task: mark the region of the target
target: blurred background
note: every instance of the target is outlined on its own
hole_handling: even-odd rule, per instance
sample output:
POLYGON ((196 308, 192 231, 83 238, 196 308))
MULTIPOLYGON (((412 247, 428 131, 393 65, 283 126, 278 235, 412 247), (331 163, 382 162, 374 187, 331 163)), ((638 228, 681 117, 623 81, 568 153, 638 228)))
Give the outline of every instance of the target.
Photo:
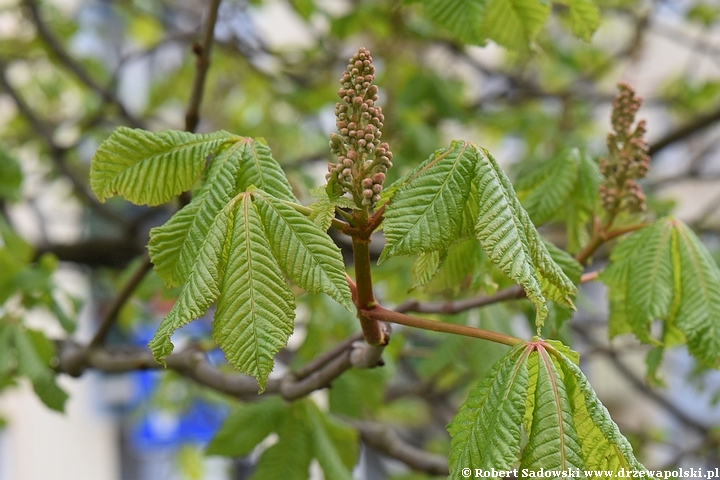
MULTIPOLYGON (((150 228, 164 222, 179 206, 135 207, 116 197, 101 205, 88 190, 89 162, 98 145, 120 124, 152 130, 183 129, 211 3, 186 0, 0 0, 0 323, 22 327, 23 338, 34 346, 33 368, 16 375, 0 330, 0 480, 82 480, 247 479, 262 447, 243 459, 204 455, 204 449, 236 402, 173 372, 149 371, 111 374, 88 368, 77 378, 61 373, 52 379, 54 340, 90 341, 121 288, 141 264, 150 228)), ((602 23, 588 42, 572 35, 565 2, 557 2, 546 25, 528 46, 467 45, 445 30, 432 1, 274 0, 224 0, 219 3, 212 53, 197 132, 225 130, 245 136, 265 138, 301 200, 311 202, 310 189, 324 182, 338 81, 349 57, 362 45, 373 53, 386 122, 384 135, 395 155, 390 182, 454 139, 473 140, 490 150, 513 179, 568 148, 579 148, 595 159, 604 154, 611 104, 618 82, 628 82, 645 100, 638 116, 647 120, 653 168, 643 184, 651 211, 676 215, 695 229, 715 255, 720 249, 720 7, 714 0, 598 0, 602 23)), ((584 372, 648 468, 719 467, 720 375, 697 367, 682 347, 668 351, 658 379, 646 380, 645 348, 627 335, 608 342, 605 288, 597 282, 583 286, 574 317, 552 332, 581 351, 584 372)), ((442 457, 450 449, 445 427, 468 391, 505 349, 481 342, 396 328, 383 369, 346 372, 331 388, 311 395, 320 408, 345 417, 388 425, 405 443, 442 457)), ((359 330, 354 317, 325 297, 300 295, 296 333, 278 359, 277 373, 302 364, 359 330)), ((177 295, 150 272, 122 308, 107 341, 114 346, 144 346, 177 295)), ((503 287, 503 279, 461 282, 447 274, 412 292, 411 260, 393 259, 377 269, 377 294, 385 304, 396 305, 409 297, 424 299, 460 298, 503 287)), ((531 337, 529 305, 515 300, 444 319, 531 337)), ((356 477, 374 480, 436 478, 430 473, 416 472, 365 437, 356 477)), ((575 253, 582 241, 588 219, 566 211, 549 220, 541 230, 554 243, 575 253)), ((174 344, 207 343, 211 315, 177 333, 174 344)), ((223 354, 208 347, 209 362, 223 369, 223 354)), ((607 252, 600 252, 592 269, 602 268, 607 252)), ((323 478, 315 464, 312 478, 323 478)))

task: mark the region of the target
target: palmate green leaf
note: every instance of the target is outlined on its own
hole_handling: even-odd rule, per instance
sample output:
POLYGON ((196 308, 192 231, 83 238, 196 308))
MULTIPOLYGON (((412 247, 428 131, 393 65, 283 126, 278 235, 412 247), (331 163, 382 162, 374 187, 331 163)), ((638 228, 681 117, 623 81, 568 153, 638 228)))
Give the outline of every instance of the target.
POLYGON ((54 373, 50 366, 50 361, 54 353, 54 345, 42 333, 22 328, 14 328, 14 343, 17 354, 17 370, 19 374, 28 378, 32 383, 35 392, 43 403, 49 408, 60 412, 64 412, 64 406, 68 396, 56 383, 54 373))
MULTIPOLYGON (((203 221, 207 232, 203 238, 176 303, 162 322, 150 344, 151 351, 160 362, 172 352, 171 335, 177 328, 205 314, 210 305, 217 300, 213 329, 213 336, 224 352, 229 363, 257 379, 262 391, 273 364, 273 357, 286 343, 293 330, 295 301, 282 273, 302 288, 314 293, 325 292, 349 310, 353 310, 352 296, 347 283, 340 250, 317 225, 282 200, 252 186, 247 192, 236 195, 210 219, 203 221)), ((232 176, 223 174, 234 170, 219 164, 214 185, 232 176)), ((216 205, 219 201, 211 191, 202 195, 210 199, 202 205, 216 205)))
POLYGON ((488 2, 483 20, 483 33, 499 44, 509 48, 518 50, 526 48, 533 40, 545 22, 550 12, 551 3, 539 0, 488 0, 488 2))
POLYGON ((578 37, 589 42, 593 34, 600 24, 600 12, 594 0, 569 0, 570 16, 573 34, 578 37))
POLYGON ((538 357, 537 379, 534 383, 535 387, 532 420, 528 437, 528 442, 523 451, 520 468, 536 471, 542 468, 553 471, 583 470, 584 464, 582 452, 577 433, 575 429, 565 384, 557 368, 555 359, 542 347, 530 354, 538 357))
POLYGON ((325 292, 351 312, 355 309, 347 281, 341 251, 335 244, 316 224, 290 206, 260 190, 255 190, 253 194, 254 202, 260 214, 274 256, 285 273, 294 283, 312 293, 325 292))
POLYGON ((101 202, 118 193, 128 200, 136 204, 158 205, 166 202, 184 191, 189 190, 200 176, 205 167, 206 158, 224 142, 231 138, 231 134, 222 131, 209 134, 196 134, 171 130, 155 133, 120 126, 100 146, 92 159, 90 173, 90 187, 101 202))
POLYGON ((616 473, 620 470, 643 472, 645 478, 652 478, 647 470, 635 459, 631 447, 598 399, 578 366, 578 355, 560 342, 537 339, 516 346, 497 363, 483 381, 473 390, 448 428, 452 437, 450 457, 450 479, 462 478, 462 468, 511 470, 519 464, 522 478, 533 478, 532 472, 540 471, 584 477, 586 470, 609 470, 616 473))
POLYGON ((396 255, 410 255, 444 250, 456 241, 465 238, 470 225, 469 216, 477 211, 477 216, 474 222, 474 234, 492 264, 523 287, 538 312, 536 323, 541 326, 548 313, 546 303, 546 298, 573 309, 571 298, 577 290, 573 283, 554 262, 540 238, 530 218, 515 195, 513 187, 497 163, 487 151, 476 145, 455 140, 449 148, 437 151, 412 174, 402 180, 386 209, 384 226, 387 242, 380 260, 396 255))
POLYGON ((174 306, 161 323, 149 345, 156 359, 162 361, 173 349, 170 338, 174 330, 203 315, 214 301, 218 300, 213 326, 213 336, 225 354, 228 362, 243 372, 256 377, 262 391, 273 364, 273 357, 285 344, 293 330, 294 298, 272 253, 259 215, 249 193, 243 193, 231 200, 216 216, 202 245, 192 270, 174 306))
POLYGON ((278 395, 259 402, 243 404, 232 411, 225 420, 221 427, 207 447, 206 451, 207 455, 216 455, 240 457, 250 454, 256 446, 272 432, 277 430, 279 421, 286 407, 284 402, 278 395))
POLYGON ((384 229, 386 244, 378 264, 395 255, 413 255, 447 248, 457 236, 461 222, 462 214, 468 199, 478 158, 478 151, 465 142, 454 141, 449 148, 439 150, 425 162, 412 178, 395 192, 390 205, 385 212, 384 229))
POLYGON ((451 479, 462 478, 462 468, 508 470, 513 468, 519 454, 521 445, 521 425, 525 409, 525 398, 527 391, 527 356, 526 345, 519 345, 497 362, 485 379, 470 394, 448 427, 452 440, 449 461, 451 479))
POLYGON ((519 199, 535 224, 538 225, 549 222, 567 202, 577 182, 579 169, 578 149, 563 153, 544 163, 515 182, 515 187, 519 199))
POLYGON ((255 376, 262 391, 273 366, 274 355, 285 345, 294 328, 294 298, 283 277, 280 268, 272 254, 267 233, 263 228, 260 216, 249 194, 245 194, 235 210, 225 251, 230 252, 223 277, 212 330, 213 338, 221 347, 229 363, 243 372, 255 376))
POLYGON ((294 201, 292 190, 279 165, 271 156, 268 147, 261 142, 248 138, 238 137, 235 141, 219 151, 211 161, 201 187, 196 193, 192 201, 177 213, 165 224, 151 230, 150 235, 149 252, 157 273, 168 286, 179 286, 187 279, 199 250, 213 220, 217 214, 232 198, 252 185, 259 187, 282 199, 294 201))
POLYGON ((662 341, 666 344, 675 344, 682 335, 686 336, 690 353, 707 365, 716 365, 720 357, 720 319, 720 271, 706 248, 686 225, 674 218, 664 218, 634 233, 616 247, 611 256, 611 264, 600 277, 609 286, 611 335, 632 331, 644 342, 655 342, 648 334, 649 323, 657 318, 664 321, 662 341))

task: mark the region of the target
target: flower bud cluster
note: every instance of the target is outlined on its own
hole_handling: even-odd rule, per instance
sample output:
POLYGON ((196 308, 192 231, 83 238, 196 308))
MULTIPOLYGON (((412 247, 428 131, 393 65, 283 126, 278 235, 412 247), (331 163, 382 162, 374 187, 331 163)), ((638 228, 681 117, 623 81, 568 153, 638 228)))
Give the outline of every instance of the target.
POLYGON ((362 47, 350 60, 347 68, 340 79, 341 87, 338 92, 341 101, 337 103, 335 108, 336 124, 339 134, 330 134, 330 151, 337 156, 337 162, 328 164, 327 180, 335 179, 343 192, 352 194, 356 204, 360 207, 373 207, 380 197, 387 169, 392 167, 392 154, 387 143, 381 141, 384 118, 381 107, 376 104, 378 97, 378 87, 372 84, 375 72, 370 52, 362 47))
POLYGON ((599 158, 599 168, 604 178, 599 189, 600 195, 605 209, 609 211, 617 211, 624 209, 634 212, 645 210, 645 196, 637 180, 646 176, 650 165, 649 148, 645 139, 646 129, 646 121, 640 120, 633 130, 636 114, 642 103, 641 98, 636 96, 634 90, 626 84, 618 84, 619 93, 613 102, 611 120, 613 131, 607 136, 608 157, 599 158))

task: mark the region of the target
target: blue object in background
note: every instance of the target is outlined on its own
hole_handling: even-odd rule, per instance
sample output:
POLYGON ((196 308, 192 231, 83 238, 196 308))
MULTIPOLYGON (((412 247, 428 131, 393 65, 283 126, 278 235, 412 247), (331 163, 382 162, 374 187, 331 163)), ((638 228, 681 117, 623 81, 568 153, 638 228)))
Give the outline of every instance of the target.
MULTIPOLYGON (((128 429, 128 438, 131 448, 141 452, 150 449, 162 449, 175 448, 187 443, 204 444, 212 439, 227 415, 227 409, 223 405, 210 403, 202 399, 194 399, 186 410, 172 412, 150 406, 150 400, 158 387, 163 371, 140 371, 132 373, 133 397, 131 403, 140 414, 140 418, 128 429)), ((196 337, 206 336, 210 330, 209 322, 197 321, 188 325, 177 332, 181 338, 185 336, 196 337)), ((156 328, 147 326, 135 332, 133 342, 142 345, 146 345, 154 333, 156 328)), ((214 364, 225 362, 222 351, 217 349, 208 353, 208 360, 214 364)))

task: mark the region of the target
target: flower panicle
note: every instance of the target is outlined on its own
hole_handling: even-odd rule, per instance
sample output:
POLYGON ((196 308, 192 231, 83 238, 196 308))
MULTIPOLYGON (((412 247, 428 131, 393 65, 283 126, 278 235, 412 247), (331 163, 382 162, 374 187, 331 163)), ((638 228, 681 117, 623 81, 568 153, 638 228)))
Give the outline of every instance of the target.
POLYGON ((336 180, 342 194, 350 193, 358 207, 366 207, 372 209, 380 197, 387 170, 392 166, 392 153, 387 143, 381 141, 384 118, 381 107, 377 105, 378 89, 373 83, 375 76, 375 71, 370 53, 367 49, 361 48, 350 60, 340 79, 341 87, 337 93, 341 100, 336 103, 335 109, 337 133, 330 134, 330 152, 337 157, 337 162, 328 164, 327 181, 336 180))
POLYGON ((607 137, 608 156, 599 158, 599 168, 604 178, 600 186, 600 195, 604 208, 609 211, 627 210, 633 212, 644 211, 646 198, 638 180, 646 176, 650 165, 649 146, 645 139, 646 129, 646 120, 639 120, 633 129, 636 115, 643 101, 629 85, 621 82, 618 86, 619 92, 612 104, 611 124, 613 130, 607 137))

